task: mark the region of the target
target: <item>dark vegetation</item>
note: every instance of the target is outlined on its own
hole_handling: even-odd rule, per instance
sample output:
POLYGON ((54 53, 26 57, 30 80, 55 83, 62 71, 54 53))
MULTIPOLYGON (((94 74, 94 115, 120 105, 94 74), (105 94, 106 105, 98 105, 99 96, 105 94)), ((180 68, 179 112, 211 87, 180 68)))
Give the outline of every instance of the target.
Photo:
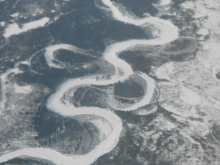
POLYGON ((169 56, 170 61, 174 61, 178 62, 187 61, 195 58, 196 54, 197 53, 185 53, 187 54, 175 55, 170 55, 170 58, 169 56))
POLYGON ((180 9, 180 5, 188 0, 173 0, 173 2, 172 7, 178 9, 180 9))
POLYGON ((98 135, 99 133, 97 129, 91 124, 87 123, 82 123, 69 117, 70 118, 63 117, 60 115, 50 111, 44 106, 41 106, 38 111, 33 118, 33 127, 38 134, 38 136, 34 138, 40 143, 42 147, 47 147, 55 149, 62 153, 66 153, 71 154, 69 153, 81 154, 86 153, 93 149, 97 143, 98 139, 98 135))
POLYGON ((100 157, 93 165, 100 165, 104 163, 107 165, 121 165, 126 164, 131 165, 136 164, 140 165, 144 162, 147 162, 152 165, 172 165, 177 164, 172 160, 168 160, 166 153, 172 152, 174 153, 177 148, 184 146, 188 142, 176 131, 161 131, 158 127, 154 125, 150 125, 153 120, 157 117, 158 113, 163 114, 169 118, 169 114, 163 111, 156 113, 143 116, 135 115, 129 112, 125 112, 117 111, 117 115, 118 115, 125 121, 123 126, 127 132, 121 137, 117 146, 113 151, 100 157), (148 136, 143 137, 143 132, 152 132, 159 133, 159 130, 161 133, 157 139, 152 138, 148 136), (151 147, 155 146, 156 150, 152 152, 151 147), (127 125, 131 124, 133 125, 130 129, 127 125), (144 161, 140 162, 140 157, 144 161), (111 159, 112 156, 115 159, 111 159))
MULTIPOLYGON (((33 30, 10 38, 7 45, 0 50, 0 65, 3 66, 0 71, 4 72, 9 68, 13 68, 15 63, 26 59, 39 50, 50 44, 65 43, 89 50, 90 49, 102 53, 106 46, 112 43, 129 39, 140 39, 147 38, 146 34, 140 29, 134 26, 124 24, 115 20, 111 20, 100 12, 94 5, 94 1, 82 0, 75 1, 70 1, 69 5, 62 9, 65 15, 55 22, 46 27, 33 30)), ((33 127, 38 134, 36 140, 44 147, 54 148, 63 153, 75 153, 80 154, 88 152, 96 145, 98 133, 98 130, 89 123, 82 123, 72 118, 65 118, 48 110, 43 104, 38 110, 33 119, 33 127)), ((147 148, 141 148, 145 139, 135 135, 132 129, 128 129, 124 137, 121 138, 115 150, 108 154, 102 156, 93 165, 114 164, 138 165, 137 156, 141 156, 152 165, 170 165, 174 163, 165 160, 161 161, 160 155, 162 155, 163 151, 168 149, 172 152, 177 145, 182 145, 185 143, 181 136, 176 132, 163 132, 156 143, 158 153, 153 153, 147 148), (117 153, 114 159, 109 159, 112 153, 117 153), (168 139, 173 136, 178 140, 168 139)), ((73 71, 61 69, 49 68, 47 65, 42 52, 35 56, 31 62, 33 69, 44 74, 40 75, 33 74, 26 65, 19 66, 25 73, 16 75, 18 81, 28 84, 42 84, 54 90, 56 86, 64 81, 68 78, 73 78, 83 76, 91 73, 95 73, 100 69, 95 65, 93 70, 82 69, 73 71)), ((182 61, 186 59, 185 55, 175 56, 170 56, 169 58, 157 57, 147 57, 141 56, 139 51, 131 52, 127 51, 120 54, 120 58, 124 59, 131 64, 134 69, 149 73, 151 66, 159 66, 169 61, 182 61)), ((150 121, 151 123, 159 112, 171 120, 175 120, 169 118, 170 114, 161 109, 157 113, 144 116, 139 116, 129 112, 122 112, 116 111, 116 114, 120 116, 124 122, 124 125, 131 123, 141 129, 148 127, 148 131, 156 129, 154 126, 149 127, 150 121)), ((157 0, 140 0, 136 1, 120 0, 113 1, 120 3, 137 15, 142 18, 144 12, 150 13, 154 15, 158 12, 151 4, 159 1, 157 0)), ((96 89, 86 89, 83 88, 76 91, 75 96, 82 106, 100 106, 103 101, 103 93, 96 89), (84 91, 86 96, 81 99, 80 96, 84 91)), ((119 83, 115 84, 115 95, 129 97, 139 96, 143 94, 143 90, 141 86, 133 82, 127 83, 119 83)), ((14 12, 25 12, 25 9, 16 10, 12 8, 14 1, 9 0, 0 2, 0 20, 10 20, 9 11, 14 12)), ((72 56, 68 51, 60 50, 61 54, 56 56, 61 60, 72 63, 77 62, 79 63, 91 60, 81 55, 72 56)), ((177 26, 182 27, 186 24, 193 27, 193 31, 197 30, 197 26, 189 24, 193 11, 187 13, 181 13, 185 15, 184 20, 176 20, 171 16, 162 16, 166 19, 172 19, 177 26)), ((180 42, 178 41, 166 51, 176 51, 180 49, 184 49, 190 44, 186 41, 180 42)), ((16 158, 7 162, 13 164, 41 164, 36 161, 16 158)), ((218 125, 214 125, 212 129, 214 137, 219 140, 220 136, 218 125)), ((173 6, 179 9, 179 5, 186 0, 175 0, 173 6)), ((50 0, 45 0, 46 6, 50 9, 54 2, 50 0)), ((212 147, 203 144, 203 149, 213 151, 212 147)), ((37 3, 38 2, 27 0, 23 3, 37 3)), ((147 144, 153 144, 153 139, 148 139, 147 144)), ((33 20, 29 18, 26 20, 20 20, 20 23, 33 20)), ((22 8, 22 3, 18 3, 18 7, 22 8)), ((180 34, 190 34, 185 31, 180 34)), ((199 119, 190 119, 193 120, 201 120, 199 119)))
POLYGON ((114 91, 114 95, 122 97, 139 97, 144 95, 144 91, 143 87, 134 81, 133 80, 129 80, 124 82, 119 82, 115 84, 114 91))
POLYGON ((132 100, 122 98, 118 98, 116 97, 115 99, 120 102, 126 104, 133 104, 135 102, 132 100))
POLYGON ((37 160, 35 157, 34 159, 30 158, 15 158, 13 159, 12 159, 6 162, 2 163, 0 163, 0 165, 55 165, 54 163, 47 160, 39 160, 41 159, 37 160))
POLYGON ((160 66, 169 61, 169 59, 161 57, 156 56, 154 57, 147 57, 143 56, 141 51, 126 51, 119 54, 119 58, 123 59, 127 62, 132 66, 133 70, 137 71, 141 71, 145 73, 149 73, 151 68, 151 66, 160 66))
MULTIPOLYGON (((160 107, 156 113, 143 116, 135 115, 129 112, 123 112, 117 111, 117 113, 124 121, 124 127, 126 131, 122 136, 116 148, 111 152, 100 157, 93 165, 100 165, 105 162, 106 165, 112 165, 135 164, 142 164, 147 163, 151 165, 173 165, 183 163, 189 158, 189 152, 194 153, 196 157, 199 156, 199 145, 195 143, 191 143, 191 141, 184 136, 177 130, 162 130, 156 125, 152 124, 158 115, 162 115, 169 120, 176 122, 171 116, 173 114, 160 107), (159 133, 159 136, 156 138, 150 136, 159 133), (175 157, 170 159, 169 153, 175 157), (144 132, 149 133, 149 135, 144 136, 144 132), (128 124, 133 124, 133 125, 128 127, 128 124), (154 133, 150 135, 150 132, 154 132, 154 133), (110 158, 114 156, 114 159, 110 158)), ((206 139, 196 135, 191 137, 199 143, 200 143, 204 152, 204 156, 200 158, 205 162, 203 163, 210 163, 217 158, 217 151, 213 146, 208 144, 206 139)), ((216 125, 215 128, 213 127, 215 130, 218 125, 216 125)))
POLYGON ((152 66, 158 67, 168 62, 173 61, 179 62, 194 59, 196 55, 197 49, 197 44, 196 40, 187 38, 180 38, 168 44, 165 48, 165 50, 160 51, 162 52, 157 52, 153 54, 153 52, 149 51, 126 51, 119 54, 119 58, 123 59, 124 60, 132 66, 133 70, 137 71, 141 71, 147 73, 151 72, 150 71, 152 66))
POLYGON ((220 141, 220 126, 218 124, 214 124, 212 127, 213 136, 219 141, 220 141))
POLYGON ((194 12, 193 10, 189 9, 187 9, 184 11, 180 9, 180 4, 184 3, 187 0, 176 0, 172 6, 176 6, 172 10, 179 14, 177 18, 175 15, 162 15, 160 18, 167 20, 172 20, 173 24, 178 27, 179 31, 179 36, 183 36, 194 37, 196 36, 196 32, 197 32, 199 28, 198 27, 194 22, 195 18, 193 18, 194 12))
MULTIPOLYGON (((31 83, 29 84, 35 83, 44 85, 54 90, 56 86, 59 85, 67 79, 70 78, 82 77, 89 74, 93 74, 101 71, 98 65, 94 63, 93 65, 88 68, 83 68, 82 65, 77 65, 77 68, 81 68, 79 69, 70 68, 66 69, 54 68, 49 68, 45 59, 44 54, 44 50, 42 50, 35 54, 31 60, 31 67, 30 67, 33 71, 33 72, 30 70, 28 66, 22 64, 18 67, 24 72, 21 74, 17 74, 16 76, 18 80, 22 85, 22 81, 24 83, 31 83)), ((75 57, 72 59, 75 59, 79 61, 81 61, 85 59, 87 60, 87 56, 81 55, 80 53, 79 57, 75 57), (82 58, 80 57, 83 56, 82 58)), ((63 57, 67 57, 70 55, 68 50, 67 55, 63 57)), ((88 57, 88 59, 93 59, 91 60, 97 59, 88 57)), ((62 55, 60 53, 60 55, 62 59, 62 55)), ((67 58, 65 59, 68 60, 67 58)))
POLYGON ((218 71, 216 75, 216 78, 219 79, 220 79, 220 72, 218 71))
POLYGON ((117 42, 127 40, 131 38, 136 39, 141 39, 148 38, 146 34, 139 28, 135 26, 123 23, 115 20, 111 20, 97 9, 93 1, 79 0, 75 2, 73 9, 77 9, 74 12, 63 16, 53 24, 49 25, 49 29, 52 36, 61 42, 71 44, 80 48, 83 48, 87 50, 94 50, 98 51, 103 52, 106 46, 113 42, 117 42))
POLYGON ((105 93, 100 90, 92 88, 93 87, 80 87, 75 91, 74 96, 72 99, 75 106, 81 105, 82 106, 92 106, 104 108, 106 106, 105 103, 105 93))
POLYGON ((38 73, 42 74, 49 71, 49 67, 45 59, 44 55, 45 51, 43 50, 40 51, 33 56, 30 62, 31 64, 30 68, 34 71, 36 71, 38 73))
POLYGON ((195 39, 185 38, 179 38, 172 42, 167 45, 164 51, 166 52, 164 53, 177 54, 186 53, 195 51, 196 47, 197 47, 197 43, 195 39))
POLYGON ((158 11, 152 4, 159 2, 159 0, 138 0, 134 1, 122 0, 113 0, 114 2, 122 4, 125 8, 130 10, 131 11, 136 15, 141 18, 141 16, 142 18, 144 13, 148 13, 152 15, 153 16, 155 16, 158 12, 158 11))
POLYGON ((97 58, 94 58, 90 56, 85 55, 73 52, 68 50, 62 49, 58 50, 55 54, 55 59, 56 59, 62 62, 66 62, 72 64, 78 64, 83 63, 92 62, 97 58))
POLYGON ((168 52, 169 52, 182 50, 187 48, 187 46, 188 48, 190 44, 189 40, 185 39, 181 40, 176 40, 172 42, 171 43, 169 47, 164 50, 168 52))
POLYGON ((0 50, 0 59, 4 59, 2 60, 0 60, 0 64, 1 66, 0 71, 4 72, 5 71, 9 68, 13 68, 15 63, 19 61, 23 61, 26 60, 33 54, 39 50, 45 47, 50 41, 48 37, 49 34, 48 34, 46 29, 42 28, 38 28, 38 29, 33 30, 30 32, 24 33, 10 37, 10 38, 8 42, 10 42, 1 49, 0 50), (41 37, 38 36, 43 36, 41 37))
MULTIPOLYGON (((66 80, 70 78, 75 78, 84 76, 90 74, 96 73, 100 71, 100 69, 98 65, 94 64, 92 68, 91 66, 89 69, 81 67, 81 69, 73 70, 62 69, 52 68, 48 69, 46 66, 47 65, 41 64, 45 66, 45 69, 46 70, 40 69, 35 69, 38 71, 46 71, 43 75, 35 74, 31 72, 28 66, 24 65, 20 65, 20 69, 23 70, 24 73, 18 74, 15 76, 17 79, 18 83, 23 84, 40 84, 44 85, 49 88, 53 90, 55 90, 55 88, 66 80)), ((41 62, 44 63, 44 61, 41 62)), ((39 65, 41 65, 40 62, 39 65)))
MULTIPOLYGON (((64 8, 60 8, 59 12, 63 12, 65 14, 59 19, 55 22, 49 25, 42 28, 35 29, 18 35, 11 36, 8 41, 8 44, 4 48, 0 49, 0 64, 1 66, 0 71, 5 72, 9 68, 13 68, 16 62, 25 60, 33 54, 39 50, 45 48, 46 45, 58 43, 64 43, 71 44, 80 48, 89 49, 102 52, 109 43, 126 40, 131 38, 135 38, 140 39, 147 38, 147 36, 142 30, 137 27, 119 22, 120 21, 111 20, 96 8, 93 1, 81 0, 67 2, 69 4, 64 8)), ((40 8, 45 9, 55 5, 49 0, 43 2, 43 4, 36 1, 18 2, 16 9, 12 7, 15 1, 0 2, 4 8, 4 9, 0 11, 0 17, 2 17, 2 20, 10 20, 11 18, 9 11, 11 9, 13 9, 12 13, 17 12, 23 13, 29 8, 24 8, 24 6, 35 5, 40 8)), ((34 20, 29 19, 25 20, 28 22, 34 20)), ((50 16, 45 13, 44 17, 45 16, 50 16)), ((2 42, 4 43, 4 38, 2 42)), ((40 17, 42 18, 42 14, 40 17)))

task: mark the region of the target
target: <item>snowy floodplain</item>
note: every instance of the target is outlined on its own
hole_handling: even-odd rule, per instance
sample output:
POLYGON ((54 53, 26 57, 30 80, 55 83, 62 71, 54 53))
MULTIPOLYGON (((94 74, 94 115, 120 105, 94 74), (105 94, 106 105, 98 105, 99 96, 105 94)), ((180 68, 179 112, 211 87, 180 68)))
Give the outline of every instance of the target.
MULTIPOLYGON (((112 129, 111 131, 100 144, 98 144, 94 150, 84 155, 70 156, 66 156, 57 152, 54 150, 43 148, 27 148, 4 154, 5 155, 0 156, 0 163, 23 155, 45 159, 52 161, 57 164, 63 164, 68 165, 72 164, 87 165, 91 163, 104 154, 109 152, 117 145, 122 127, 121 119, 110 110, 94 107, 75 107, 71 104, 66 104, 61 101, 62 98, 65 93, 72 88, 85 85, 108 85, 116 83, 120 81, 124 81, 127 79, 134 73, 130 65, 117 57, 119 53, 137 45, 162 45, 175 40, 178 36, 178 30, 171 22, 154 17, 150 17, 141 19, 133 19, 121 13, 110 0, 102 0, 103 4, 109 7, 114 18, 119 21, 140 27, 144 24, 149 23, 155 26, 160 32, 159 36, 157 38, 150 40, 130 40, 117 43, 107 46, 103 54, 103 58, 114 66, 116 74, 107 80, 97 80, 92 77, 70 79, 59 86, 55 93, 50 96, 47 101, 47 108, 66 117, 81 115, 95 115, 103 118, 110 123, 112 129), (123 71, 122 75, 119 74, 119 70, 123 71)), ((143 106, 149 104, 154 92, 155 86, 154 80, 144 73, 139 73, 139 76, 145 80, 147 87, 143 98, 140 102, 136 103, 129 107, 124 109, 116 109, 123 111, 131 111, 143 106)), ((62 67, 53 63, 55 51, 61 49, 76 51, 75 46, 64 44, 60 44, 58 45, 54 45, 47 48, 46 47, 45 58, 49 67, 61 68, 62 67)), ((5 34, 5 37, 9 37, 12 33, 9 29, 5 34)))
POLYGON ((169 0, 161 0, 160 3, 162 5, 168 5, 173 1, 169 0))
POLYGON ((17 23, 9 24, 7 28, 5 30, 3 35, 5 38, 9 38, 11 36, 26 32, 30 30, 45 26, 46 23, 49 22, 50 19, 47 17, 45 17, 39 20, 34 21, 24 24, 23 24, 22 28, 19 27, 17 23))
MULTIPOLYGON (((2 89, 1 87, 2 100, 0 106, 0 115, 1 113, 5 108, 6 98, 5 96, 7 83, 8 79, 8 75, 12 73, 14 74, 18 74, 23 72, 18 69, 19 64, 28 64, 27 61, 21 61, 17 63, 16 63, 14 68, 12 69, 7 70, 5 73, 0 76, 0 78, 2 89)), ((17 91, 21 90, 21 87, 20 89, 18 88, 14 90, 17 91)), ((16 86, 16 83, 14 87, 15 87, 15 88, 19 86, 16 86)))

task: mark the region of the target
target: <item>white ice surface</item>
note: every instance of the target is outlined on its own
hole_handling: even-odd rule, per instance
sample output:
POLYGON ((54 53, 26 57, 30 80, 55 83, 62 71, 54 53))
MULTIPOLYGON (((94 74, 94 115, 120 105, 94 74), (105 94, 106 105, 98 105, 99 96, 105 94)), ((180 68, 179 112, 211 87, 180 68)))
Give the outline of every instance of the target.
POLYGON ((46 23, 49 22, 50 19, 47 17, 45 17, 39 20, 34 21, 24 24, 23 24, 22 28, 19 27, 17 23, 15 23, 8 25, 8 26, 5 30, 3 35, 5 38, 9 38, 10 36, 15 35, 26 32, 30 30, 45 26, 46 23))
MULTIPOLYGON (((81 115, 95 115, 104 118, 111 126, 112 130, 108 136, 101 143, 97 145, 95 149, 88 153, 84 155, 77 156, 73 156, 69 157, 61 154, 53 150, 44 148, 30 148, 22 149, 12 152, 0 156, 0 163, 16 157, 24 155, 29 156, 41 158, 50 160, 57 164, 63 164, 68 165, 72 164, 87 165, 93 162, 102 155, 109 152, 117 145, 120 135, 122 128, 122 123, 120 118, 116 115, 112 111, 95 107, 75 107, 72 105, 67 105, 62 103, 61 99, 65 92, 74 87, 85 85, 108 85, 113 84, 119 81, 123 81, 129 78, 133 73, 131 66, 123 60, 118 58, 118 53, 126 50, 136 45, 161 45, 170 42, 174 40, 178 37, 178 31, 176 27, 168 21, 163 20, 155 17, 152 17, 140 19, 133 19, 123 15, 112 3, 110 0, 102 0, 105 5, 109 7, 111 11, 114 18, 119 21, 126 23, 132 24, 138 26, 148 23, 152 24, 160 30, 158 38, 150 40, 130 40, 117 43, 111 45, 106 48, 103 54, 103 58, 114 66, 117 73, 108 80, 97 80, 91 77, 84 78, 70 79, 65 82, 57 89, 55 93, 50 96, 47 101, 47 108, 55 112, 67 117, 81 115), (124 74, 121 76, 118 71, 119 69, 123 71, 124 74)), ((142 100, 139 102, 126 109, 118 109, 125 111, 134 110, 138 108, 149 103, 153 93, 155 85, 154 80, 144 73, 138 74, 145 80, 147 85, 145 94, 142 100)), ((51 46, 46 49, 45 56, 48 66, 52 67, 61 68, 53 63, 53 52, 59 49, 72 49, 73 46, 64 44, 51 46)), ((5 34, 5 38, 11 36, 12 33, 9 29, 5 34)))
POLYGON ((161 0, 160 3, 162 5, 169 5, 171 2, 171 0, 161 0))

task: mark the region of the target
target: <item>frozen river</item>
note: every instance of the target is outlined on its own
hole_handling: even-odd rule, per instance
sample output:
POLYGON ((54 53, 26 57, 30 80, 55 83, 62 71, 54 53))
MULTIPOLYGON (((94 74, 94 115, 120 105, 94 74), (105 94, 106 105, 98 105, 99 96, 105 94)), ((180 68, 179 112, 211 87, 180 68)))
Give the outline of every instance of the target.
MULTIPOLYGON (((0 162, 4 162, 13 158, 25 155, 26 156, 35 157, 49 160, 57 164, 63 164, 68 165, 72 164, 87 165, 92 163, 98 158, 104 154, 109 152, 117 145, 122 128, 122 123, 120 118, 113 112, 109 110, 96 107, 76 107, 72 104, 64 104, 61 99, 65 93, 72 88, 79 86, 86 85, 110 85, 118 82, 127 80, 134 73, 130 65, 123 60, 117 57, 119 53, 137 45, 162 45, 170 42, 174 40, 178 37, 178 30, 171 22, 154 17, 149 17, 141 19, 133 19, 129 17, 122 14, 114 5, 110 0, 102 0, 103 4, 105 4, 111 11, 113 17, 117 20, 126 23, 134 25, 140 27, 147 23, 151 24, 155 26, 159 32, 159 34, 155 39, 147 40, 133 40, 133 39, 113 44, 108 46, 104 51, 103 56, 105 60, 113 65, 115 69, 115 74, 109 79, 98 80, 93 77, 89 77, 73 79, 70 79, 60 85, 56 92, 49 97, 47 103, 47 108, 63 116, 69 117, 73 116, 82 115, 95 115, 106 119, 110 124, 112 128, 110 133, 102 142, 97 145, 95 149, 84 155, 76 156, 66 156, 51 149, 43 148, 28 148, 22 149, 4 154, 0 156, 0 162), (119 70, 123 70, 123 75, 119 75, 119 70)), ((123 111, 131 111, 143 106, 148 105, 154 93, 155 85, 154 80, 144 73, 139 73, 139 76, 145 80, 147 85, 146 89, 145 94, 142 100, 125 109, 116 109, 123 111)), ((60 67, 53 63, 53 52, 57 50, 62 49, 70 50, 74 51, 73 46, 65 44, 60 44, 58 45, 54 45, 47 48, 45 54, 45 58, 49 67, 53 67, 60 68, 60 67)))

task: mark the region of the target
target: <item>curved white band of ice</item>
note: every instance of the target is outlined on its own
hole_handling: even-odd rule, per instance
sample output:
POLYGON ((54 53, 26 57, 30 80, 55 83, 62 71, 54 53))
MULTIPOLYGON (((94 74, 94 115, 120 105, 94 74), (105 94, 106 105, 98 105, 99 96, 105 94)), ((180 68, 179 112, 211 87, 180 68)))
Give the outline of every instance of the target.
MULTIPOLYGON (((136 45, 161 45, 170 42, 174 40, 178 37, 178 29, 168 21, 153 17, 140 19, 136 20, 130 18, 122 15, 118 9, 114 6, 110 0, 102 0, 103 3, 110 8, 111 11, 114 18, 122 22, 132 24, 138 26, 148 23, 155 25, 160 31, 160 35, 158 38, 150 40, 130 40, 118 43, 113 44, 107 47, 103 55, 104 59, 113 65, 114 65, 116 73, 111 79, 107 80, 97 80, 93 78, 84 78, 70 79, 65 82, 57 89, 55 93, 50 96, 47 103, 47 108, 55 112, 67 117, 79 115, 96 115, 105 118, 112 126, 112 131, 106 139, 96 146, 96 148, 90 152, 84 155, 78 156, 66 156, 59 153, 51 149, 41 148, 30 148, 22 149, 12 152, 0 156, 0 163, 16 157, 24 155, 34 157, 36 157, 49 160, 57 164, 64 164, 68 165, 72 164, 87 165, 92 163, 98 158, 104 154, 109 152, 117 145, 122 127, 122 123, 119 117, 109 110, 103 109, 96 107, 77 107, 77 108, 72 105, 66 105, 61 102, 61 99, 65 92, 74 87, 81 85, 107 85, 116 83, 119 81, 123 81, 129 78, 133 73, 133 71, 129 64, 122 60, 118 58, 118 53, 127 50, 127 49, 136 45), (123 75, 121 77, 118 73, 119 68, 123 71, 123 75)), ((139 102, 125 109, 118 109, 120 110, 127 111, 134 110, 149 103, 154 91, 155 85, 154 80, 144 73, 139 74, 147 83, 147 88, 143 99, 139 102)), ((53 63, 53 52, 59 49, 66 49, 73 50, 71 45, 63 44, 51 46, 46 49, 45 57, 47 62, 50 67, 59 67, 53 63)))

